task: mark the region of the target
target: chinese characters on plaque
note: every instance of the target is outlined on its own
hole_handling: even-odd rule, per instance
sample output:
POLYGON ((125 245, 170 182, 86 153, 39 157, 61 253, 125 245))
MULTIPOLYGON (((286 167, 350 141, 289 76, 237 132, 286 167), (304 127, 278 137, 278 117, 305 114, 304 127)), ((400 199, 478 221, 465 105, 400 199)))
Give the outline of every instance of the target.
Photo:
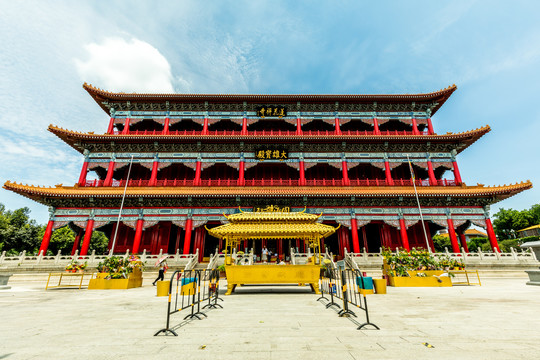
POLYGON ((268 205, 264 208, 260 208, 258 207, 253 210, 255 212, 290 212, 290 207, 280 207, 276 205, 268 205))
POLYGON ((274 148, 264 148, 257 150, 255 153, 256 158, 260 161, 269 160, 280 160, 282 161, 288 159, 288 153, 286 150, 274 148))
POLYGON ((271 117, 275 117, 282 118, 287 116, 287 111, 286 107, 282 106, 272 106, 268 105, 270 106, 257 106, 256 109, 257 114, 260 118, 271 117))

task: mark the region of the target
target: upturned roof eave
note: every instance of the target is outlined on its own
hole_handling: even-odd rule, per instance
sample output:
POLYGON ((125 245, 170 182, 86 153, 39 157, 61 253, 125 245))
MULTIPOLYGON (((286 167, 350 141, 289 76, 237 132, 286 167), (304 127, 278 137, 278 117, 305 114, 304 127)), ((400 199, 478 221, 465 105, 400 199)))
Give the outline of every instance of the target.
MULTIPOLYGON (((290 198, 303 197, 303 196, 315 198, 322 197, 377 197, 386 198, 415 197, 413 187, 398 186, 392 187, 334 187, 330 192, 328 187, 307 186, 301 187, 277 187, 132 187, 127 189, 126 197, 161 198, 179 198, 198 197, 202 198, 223 197, 231 197, 258 198, 262 196, 290 198)), ((46 197, 53 198, 122 198, 123 188, 117 187, 65 187, 61 185, 54 187, 41 187, 30 185, 25 185, 7 181, 2 187, 38 202, 46 197)), ((488 187, 480 186, 447 187, 435 186, 417 188, 419 197, 445 197, 449 196, 456 197, 496 197, 494 203, 533 187, 530 181, 509 185, 488 187)))
POLYGON ((161 102, 174 102, 178 103, 187 102, 204 102, 206 101, 228 103, 235 102, 264 103, 288 103, 295 104, 299 102, 311 103, 315 102, 336 103, 334 102, 353 103, 361 103, 370 102, 385 103, 408 102, 422 103, 423 102, 437 102, 437 105, 433 108, 432 115, 438 110, 457 88, 455 84, 441 90, 429 93, 405 94, 320 94, 316 95, 302 94, 160 94, 111 92, 97 88, 84 82, 83 87, 105 112, 110 115, 109 109, 105 106, 104 102, 161 102))
POLYGON ((81 147, 77 145, 79 141, 98 143, 123 142, 123 143, 136 142, 147 142, 152 144, 156 141, 160 141, 170 143, 182 140, 201 141, 224 141, 243 142, 267 140, 270 141, 276 140, 287 141, 321 141, 321 139, 332 142, 353 141, 364 141, 372 143, 398 142, 409 142, 414 143, 421 142, 454 143, 459 142, 460 146, 456 145, 456 149, 458 154, 471 145, 492 129, 487 125, 480 128, 459 133, 453 133, 429 135, 335 135, 322 136, 308 135, 267 135, 263 136, 243 135, 204 135, 200 134, 190 135, 168 135, 154 134, 143 135, 99 134, 78 132, 61 128, 50 124, 47 130, 54 134, 80 153, 84 151, 81 147))

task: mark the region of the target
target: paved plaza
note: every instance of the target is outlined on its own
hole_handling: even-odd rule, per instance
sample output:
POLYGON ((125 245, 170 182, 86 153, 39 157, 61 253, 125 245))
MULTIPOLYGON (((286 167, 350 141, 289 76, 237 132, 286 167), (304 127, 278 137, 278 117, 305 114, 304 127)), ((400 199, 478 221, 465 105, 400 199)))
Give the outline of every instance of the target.
MULTIPOLYGON (((164 327, 167 298, 156 296, 156 287, 150 286, 155 274, 145 273, 144 287, 135 289, 110 291, 66 290, 57 289, 44 291, 47 275, 17 274, 10 279, 11 290, 0 291, 0 359, 287 359, 537 359, 540 352, 540 287, 526 285, 526 273, 515 271, 482 273, 482 286, 458 286, 450 288, 388 288, 388 294, 369 296, 371 320, 382 330, 357 330, 353 319, 337 317, 336 310, 329 309, 304 287, 277 286, 273 287, 242 287, 222 302, 224 309, 206 310, 208 319, 181 322, 187 310, 171 317, 172 324, 176 324, 179 337, 152 336, 156 331, 164 327)), ((360 323, 364 320, 363 312, 355 308, 360 323)), ((222 281, 221 291, 226 290, 222 281)))

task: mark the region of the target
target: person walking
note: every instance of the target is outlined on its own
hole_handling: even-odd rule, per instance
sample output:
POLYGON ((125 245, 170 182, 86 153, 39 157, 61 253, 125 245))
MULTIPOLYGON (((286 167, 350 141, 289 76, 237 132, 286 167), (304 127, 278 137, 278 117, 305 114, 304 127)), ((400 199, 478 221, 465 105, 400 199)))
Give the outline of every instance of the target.
POLYGON ((163 281, 164 279, 164 275, 168 268, 166 262, 162 262, 160 265, 158 276, 154 281, 153 284, 155 287, 157 281, 163 281))
POLYGON ((262 255, 261 259, 263 263, 267 263, 268 257, 268 251, 266 247, 264 247, 262 251, 262 255))

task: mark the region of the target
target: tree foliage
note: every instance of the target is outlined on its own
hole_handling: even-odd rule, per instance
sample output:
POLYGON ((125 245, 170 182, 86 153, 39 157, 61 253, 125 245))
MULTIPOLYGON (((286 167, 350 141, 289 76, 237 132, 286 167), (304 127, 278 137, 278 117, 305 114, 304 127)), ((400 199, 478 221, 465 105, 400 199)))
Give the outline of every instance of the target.
POLYGON ((515 239, 517 231, 535 225, 540 224, 540 204, 536 204, 529 209, 522 210, 520 211, 512 209, 504 209, 502 208, 495 214, 493 223, 495 232, 499 239, 500 240, 511 239, 515 239))
POLYGON ((25 250, 28 252, 35 252, 39 247, 41 241, 39 237, 39 232, 45 227, 36 224, 35 220, 29 218, 30 210, 26 207, 12 211, 8 210, 6 212, 4 204, 0 204, 0 248, 8 252, 8 254, 13 254, 25 250))
MULTIPOLYGON (((14 255, 26 250, 27 254, 37 254, 46 228, 46 225, 38 225, 34 220, 29 218, 30 210, 26 207, 12 211, 6 210, 4 205, 0 203, 0 251, 5 251, 10 255, 14 255)), ((49 255, 57 254, 59 250, 63 254, 71 254, 76 234, 68 225, 53 231, 49 245, 48 252, 49 255)), ((89 250, 90 254, 94 249, 97 254, 106 254, 108 251, 108 237, 102 232, 98 231, 94 231, 90 243, 89 250)), ((81 238, 80 243, 83 243, 81 238)))

